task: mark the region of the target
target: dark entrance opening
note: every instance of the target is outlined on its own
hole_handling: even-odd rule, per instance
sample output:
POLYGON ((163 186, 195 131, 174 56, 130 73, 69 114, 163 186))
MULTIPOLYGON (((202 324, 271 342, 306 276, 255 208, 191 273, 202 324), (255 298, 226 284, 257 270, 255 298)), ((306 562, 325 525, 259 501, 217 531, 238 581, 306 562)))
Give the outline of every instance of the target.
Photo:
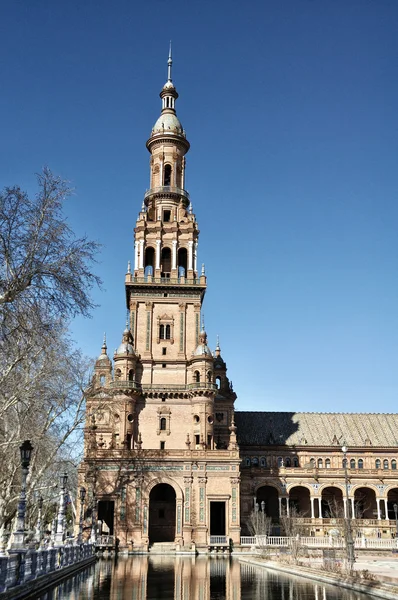
POLYGON ((210 536, 222 536, 226 535, 225 520, 225 502, 216 501, 212 501, 210 504, 210 536))
POLYGON ((114 529, 114 501, 108 501, 102 500, 98 502, 98 520, 102 522, 102 533, 105 535, 113 535, 114 529))
POLYGON ((176 512, 176 495, 174 490, 170 485, 162 483, 154 487, 150 493, 149 504, 149 539, 150 543, 159 542, 173 542, 175 538, 176 512))

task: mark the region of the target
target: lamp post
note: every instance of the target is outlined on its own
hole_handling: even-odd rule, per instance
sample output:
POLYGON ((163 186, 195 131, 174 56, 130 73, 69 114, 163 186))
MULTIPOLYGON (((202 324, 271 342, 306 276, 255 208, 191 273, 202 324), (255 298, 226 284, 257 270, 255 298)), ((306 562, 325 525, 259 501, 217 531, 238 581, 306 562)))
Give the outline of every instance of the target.
POLYGON ((42 496, 39 496, 38 501, 38 516, 36 526, 36 537, 40 546, 42 539, 42 516, 43 500, 42 496))
POLYGON ((393 508, 395 516, 396 532, 396 538, 398 538, 398 504, 396 503, 394 503, 393 508))
POLYGON ((59 508, 57 518, 57 526, 55 538, 55 543, 57 546, 62 544, 64 540, 64 531, 65 509, 65 492, 67 484, 68 476, 66 472, 60 476, 60 487, 61 487, 59 503, 59 508))
POLYGON ((352 573, 353 567, 355 560, 354 547, 354 543, 352 534, 351 511, 351 506, 349 496, 349 487, 347 454, 348 450, 347 446, 344 444, 342 448, 343 456, 343 461, 345 480, 346 501, 345 522, 346 544, 347 562, 350 574, 352 573))
POLYGON ((93 544, 97 543, 96 542, 96 496, 95 491, 93 491, 92 518, 92 525, 91 529, 90 542, 93 544))
POLYGON ((12 549, 18 549, 23 548, 25 539, 25 525, 26 503, 26 484, 31 456, 33 448, 29 440, 25 440, 20 447, 20 452, 22 472, 22 479, 21 490, 17 510, 16 528, 13 534, 13 540, 11 546, 12 549))
POLYGON ((82 535, 83 529, 83 523, 84 503, 86 494, 86 490, 84 487, 80 487, 79 493, 80 495, 80 510, 79 527, 78 542, 80 545, 83 541, 82 535))

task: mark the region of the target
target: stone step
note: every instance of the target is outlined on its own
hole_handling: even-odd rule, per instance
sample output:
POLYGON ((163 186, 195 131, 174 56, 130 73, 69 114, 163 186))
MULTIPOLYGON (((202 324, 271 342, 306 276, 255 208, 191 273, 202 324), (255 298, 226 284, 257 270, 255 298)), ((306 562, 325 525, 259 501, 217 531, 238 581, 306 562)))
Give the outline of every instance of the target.
POLYGON ((175 553, 175 543, 173 542, 155 542, 157 543, 152 543, 149 547, 149 552, 155 554, 160 554, 175 553))

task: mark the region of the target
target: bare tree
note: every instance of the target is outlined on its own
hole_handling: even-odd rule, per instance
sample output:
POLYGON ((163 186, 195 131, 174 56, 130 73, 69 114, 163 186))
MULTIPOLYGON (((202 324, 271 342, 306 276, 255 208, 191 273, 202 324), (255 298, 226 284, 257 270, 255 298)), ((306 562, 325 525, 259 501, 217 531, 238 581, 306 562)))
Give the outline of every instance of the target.
POLYGON ((35 489, 51 489, 55 470, 60 461, 73 461, 80 434, 84 408, 83 391, 87 384, 89 363, 72 344, 67 335, 68 320, 77 314, 88 315, 93 306, 90 294, 92 287, 100 284, 99 278, 91 272, 99 246, 85 237, 77 239, 62 213, 63 203, 71 192, 66 183, 46 169, 38 177, 39 192, 33 200, 18 187, 6 188, 0 193, 0 459, 2 466, 0 473, 0 526, 11 519, 14 513, 20 484, 20 469, 19 446, 23 439, 30 438, 34 446, 27 490, 29 502, 35 489))
POLYGON ((66 318, 79 314, 88 315, 93 306, 89 293, 93 286, 100 284, 100 279, 92 273, 92 267, 99 245, 86 237, 76 238, 62 212, 63 204, 66 198, 72 194, 66 182, 52 174, 50 170, 46 168, 37 176, 39 191, 35 199, 31 199, 18 187, 6 188, 0 195, 0 305, 8 305, 23 302, 24 306, 40 305, 47 315, 61 315, 66 318))

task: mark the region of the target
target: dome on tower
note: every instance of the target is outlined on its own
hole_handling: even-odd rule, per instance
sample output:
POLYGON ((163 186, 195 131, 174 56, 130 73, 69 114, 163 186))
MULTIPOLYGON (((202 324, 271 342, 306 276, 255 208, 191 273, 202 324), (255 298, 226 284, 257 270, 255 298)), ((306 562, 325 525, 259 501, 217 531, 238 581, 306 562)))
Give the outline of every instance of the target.
POLYGON ((159 116, 152 130, 152 134, 161 133, 175 133, 186 136, 184 134, 183 128, 178 118, 175 113, 169 112, 165 112, 159 116))
POLYGON ((119 346, 115 353, 116 354, 135 354, 133 346, 131 342, 132 342, 132 338, 130 330, 126 328, 123 333, 122 343, 119 346))
POLYGON ((110 364, 111 362, 107 354, 107 353, 106 337, 104 333, 104 337, 103 344, 101 349, 101 353, 98 357, 96 361, 96 365, 99 366, 103 366, 106 364, 110 364))
POLYGON ((196 349, 194 353, 194 356, 203 356, 207 355, 211 357, 213 356, 211 351, 208 345, 207 344, 207 335, 204 329, 204 325, 202 325, 202 329, 199 336, 199 344, 196 349))

